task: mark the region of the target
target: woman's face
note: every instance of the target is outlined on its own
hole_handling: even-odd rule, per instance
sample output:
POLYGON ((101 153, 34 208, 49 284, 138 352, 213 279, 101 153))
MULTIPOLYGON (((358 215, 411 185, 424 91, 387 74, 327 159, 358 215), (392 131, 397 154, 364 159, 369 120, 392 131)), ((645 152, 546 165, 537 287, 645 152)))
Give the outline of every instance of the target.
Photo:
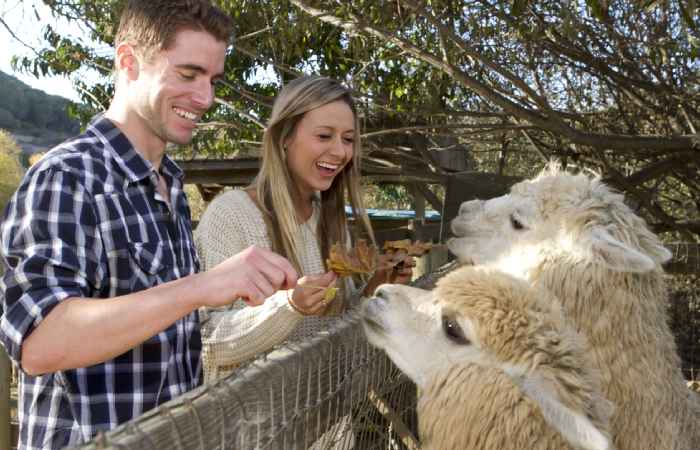
POLYGON ((353 145, 355 134, 353 113, 349 105, 340 99, 307 112, 298 123, 294 131, 285 142, 287 157, 287 165, 303 199, 310 198, 317 191, 324 191, 329 189, 334 179, 343 169, 353 156, 353 145))

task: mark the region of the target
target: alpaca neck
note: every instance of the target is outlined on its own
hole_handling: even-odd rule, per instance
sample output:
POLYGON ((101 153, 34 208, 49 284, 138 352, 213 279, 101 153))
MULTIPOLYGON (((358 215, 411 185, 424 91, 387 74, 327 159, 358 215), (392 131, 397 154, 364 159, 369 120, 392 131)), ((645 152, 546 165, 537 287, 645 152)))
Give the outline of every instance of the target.
POLYGON ((664 362, 665 372, 670 376, 676 373, 680 364, 666 314, 667 301, 665 285, 662 272, 652 272, 643 274, 615 272, 605 268, 581 262, 571 262, 562 257, 543 262, 530 273, 532 282, 550 290, 561 302, 565 313, 574 323, 576 328, 586 336, 591 346, 606 351, 598 351, 598 357, 609 363, 600 368, 614 367, 623 352, 634 357, 642 364, 649 360, 664 362))
MULTIPOLYGON (((526 448, 533 450, 572 448, 564 434, 571 436, 570 431, 581 432, 581 428, 569 426, 577 420, 584 422, 592 432, 590 438, 582 441, 592 441, 591 447, 584 446, 580 448, 608 448, 602 444, 594 445, 596 441, 607 441, 607 416, 600 418, 598 409, 578 408, 584 404, 591 404, 591 393, 585 388, 568 391, 560 386, 551 386, 559 383, 559 376, 555 379, 494 367, 481 367, 473 364, 453 367, 436 375, 423 391, 418 402, 418 415, 421 437, 427 448, 445 450, 472 448, 496 448, 510 450, 526 448), (556 424, 549 422, 552 417, 560 417, 565 408, 574 414, 562 421, 555 419, 556 424), (562 407, 560 394, 568 395, 567 404, 562 407), (595 427, 590 426, 589 417, 595 427)), ((567 375, 578 377, 574 372, 567 375)))

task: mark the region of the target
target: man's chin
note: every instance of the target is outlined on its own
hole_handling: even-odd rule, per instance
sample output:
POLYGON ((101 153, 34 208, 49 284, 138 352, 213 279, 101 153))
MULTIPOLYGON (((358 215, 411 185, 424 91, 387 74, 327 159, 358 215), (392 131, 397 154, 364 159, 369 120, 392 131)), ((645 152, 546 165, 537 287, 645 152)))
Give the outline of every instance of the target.
POLYGON ((167 136, 167 143, 177 145, 179 146, 188 145, 192 142, 193 137, 193 133, 185 134, 176 134, 172 133, 167 136))

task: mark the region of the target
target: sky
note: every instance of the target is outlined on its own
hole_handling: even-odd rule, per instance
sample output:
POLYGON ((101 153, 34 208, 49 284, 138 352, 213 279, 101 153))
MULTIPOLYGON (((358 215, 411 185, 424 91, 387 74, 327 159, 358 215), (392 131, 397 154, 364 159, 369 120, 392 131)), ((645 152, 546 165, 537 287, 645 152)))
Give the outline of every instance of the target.
MULTIPOLYGON (((0 17, 13 31, 21 41, 31 46, 39 48, 41 43, 44 25, 49 24, 62 33, 69 33, 73 36, 83 37, 88 36, 75 24, 70 25, 65 21, 59 21, 51 15, 50 9, 39 0, 0 0, 0 17), (37 14, 41 20, 36 19, 37 14)), ((0 23, 0 70, 17 78, 36 89, 44 91, 52 95, 59 95, 75 101, 80 101, 79 95, 68 78, 56 76, 36 79, 33 75, 13 71, 10 62, 13 55, 28 56, 32 55, 32 51, 12 36, 10 32, 0 23)))

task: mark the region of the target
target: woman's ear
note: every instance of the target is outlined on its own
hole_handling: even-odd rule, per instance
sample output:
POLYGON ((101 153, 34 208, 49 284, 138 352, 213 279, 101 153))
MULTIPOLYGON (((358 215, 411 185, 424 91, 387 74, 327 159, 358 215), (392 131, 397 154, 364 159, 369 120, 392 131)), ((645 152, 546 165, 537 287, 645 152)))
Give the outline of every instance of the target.
POLYGON ((139 61, 135 53, 133 46, 127 43, 121 43, 116 47, 115 58, 115 63, 117 71, 125 74, 129 80, 134 80, 138 78, 139 72, 139 61))

